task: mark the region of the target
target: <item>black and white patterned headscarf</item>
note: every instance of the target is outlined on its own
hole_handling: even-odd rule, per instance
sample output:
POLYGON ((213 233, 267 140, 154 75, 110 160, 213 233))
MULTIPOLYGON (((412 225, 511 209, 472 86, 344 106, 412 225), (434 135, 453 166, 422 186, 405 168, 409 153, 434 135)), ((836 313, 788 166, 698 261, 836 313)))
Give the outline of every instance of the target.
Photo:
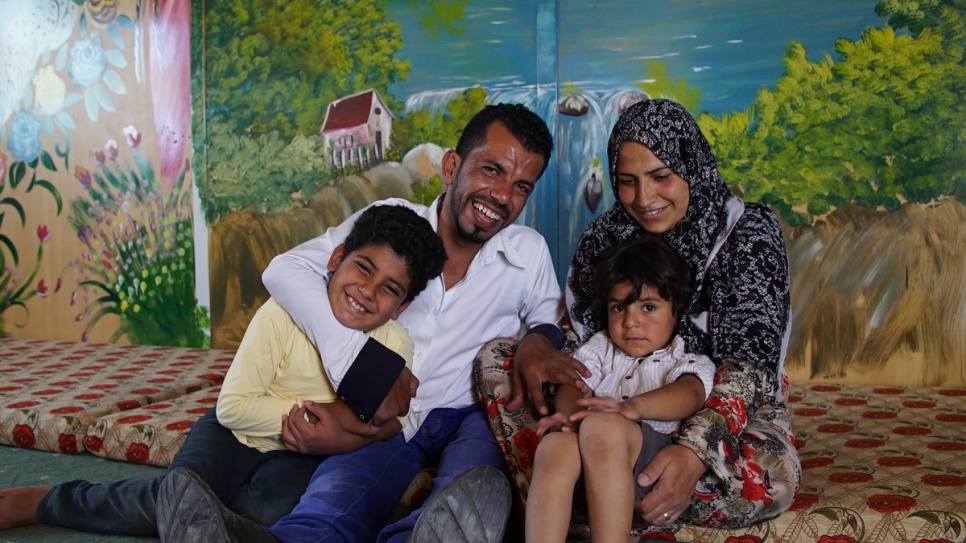
MULTIPOLYGON (((785 300, 786 308, 759 307, 768 342, 779 344, 760 349, 760 330, 750 330, 747 338, 731 330, 719 335, 721 323, 714 320, 728 311, 717 310, 733 303, 744 303, 749 297, 735 296, 727 264, 717 250, 727 243, 745 208, 741 200, 728 189, 716 166, 716 161, 710 146, 690 114, 679 104, 666 100, 647 100, 629 107, 616 122, 608 143, 608 158, 612 190, 618 195, 616 176, 618 149, 628 139, 645 145, 670 168, 689 184, 690 197, 688 209, 680 221, 661 236, 688 263, 695 280, 695 293, 684 315, 679 318, 679 332, 684 338, 689 351, 707 354, 718 364, 726 358, 734 358, 775 368, 780 362, 782 337, 787 326, 787 259, 776 222, 777 240, 773 231, 751 232, 759 241, 774 246, 776 256, 761 264, 761 269, 746 271, 759 276, 756 281, 770 282, 776 270, 774 260, 783 260, 784 283, 774 285, 774 299, 785 300)), ((619 202, 590 223, 579 241, 567 278, 567 304, 575 330, 583 341, 607 326, 594 315, 591 282, 595 262, 601 252, 613 244, 649 235, 623 207, 619 202)), ((755 218, 771 213, 760 206, 753 206, 755 218)), ((756 292, 749 299, 760 299, 756 292)))

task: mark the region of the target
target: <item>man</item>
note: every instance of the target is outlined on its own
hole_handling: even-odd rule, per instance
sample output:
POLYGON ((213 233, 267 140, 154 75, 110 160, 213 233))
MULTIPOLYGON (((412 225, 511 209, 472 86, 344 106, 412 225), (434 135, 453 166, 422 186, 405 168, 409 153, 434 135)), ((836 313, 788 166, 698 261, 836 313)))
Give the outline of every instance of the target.
MULTIPOLYGON (((198 520, 207 502, 190 476, 180 474, 165 483, 160 499, 166 508, 160 521, 163 540, 245 539, 259 541, 404 541, 411 535, 418 542, 425 530, 446 530, 446 525, 468 518, 485 518, 478 532, 463 533, 467 541, 501 541, 509 507, 507 481, 492 469, 506 472, 506 464, 472 388, 472 364, 478 349, 490 339, 517 335, 522 323, 529 331, 522 342, 561 347, 563 337, 556 325, 562 315, 561 295, 545 240, 532 229, 514 224, 548 163, 553 145, 549 130, 539 117, 521 105, 498 104, 484 108, 467 124, 456 148, 444 154, 441 177, 448 190, 428 208, 400 200, 375 203, 407 204, 431 222, 449 255, 441 276, 416 298, 399 320, 409 331, 416 346, 411 375, 397 355, 359 333, 331 333, 331 316, 322 287, 323 263, 351 226, 355 217, 275 259, 263 275, 267 289, 318 347, 338 396, 363 420, 378 424, 403 410, 416 377, 420 384, 403 434, 353 453, 326 459, 314 474, 301 501, 292 513, 262 532, 218 509, 210 530, 200 529, 198 520), (436 466, 437 472, 427 506, 391 525, 385 527, 412 478, 426 466, 436 466), (445 503, 455 503, 458 510, 447 515, 445 503)), ((311 453, 320 445, 313 425, 301 417, 288 417, 284 436, 291 449, 311 453)), ((459 537, 447 530, 447 541, 459 541, 459 537)))

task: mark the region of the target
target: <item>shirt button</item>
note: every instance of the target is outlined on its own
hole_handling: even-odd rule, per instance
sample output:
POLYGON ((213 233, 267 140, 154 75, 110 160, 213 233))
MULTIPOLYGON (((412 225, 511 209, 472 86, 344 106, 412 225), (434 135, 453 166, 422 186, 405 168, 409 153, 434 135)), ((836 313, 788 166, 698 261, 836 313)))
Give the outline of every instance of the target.
POLYGON ((632 376, 631 375, 627 375, 626 377, 625 375, 625 379, 629 379, 628 380, 632 378, 632 376))
POLYGON ((688 363, 691 363, 692 364, 696 362, 694 359, 689 359, 688 363))
POLYGON ((626 400, 630 397, 626 395, 624 395, 623 397, 622 395, 622 400, 626 400))

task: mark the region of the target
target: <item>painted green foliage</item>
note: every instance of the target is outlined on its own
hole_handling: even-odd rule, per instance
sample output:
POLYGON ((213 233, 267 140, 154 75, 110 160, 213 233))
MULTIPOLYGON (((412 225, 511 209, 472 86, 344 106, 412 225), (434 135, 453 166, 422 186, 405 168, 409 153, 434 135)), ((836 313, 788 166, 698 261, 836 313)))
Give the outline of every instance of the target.
POLYGON ((942 29, 953 19, 961 30, 966 7, 945 5, 935 25, 918 25, 917 32, 897 34, 891 27, 866 30, 859 41, 837 40, 836 51, 842 58, 836 62, 829 56, 817 62, 807 61, 802 45, 792 42, 785 56, 786 72, 772 89, 762 89, 750 109, 717 118, 703 114, 699 121, 717 154, 724 177, 739 187, 748 200, 764 202, 776 208, 791 225, 802 225, 838 206, 849 204, 895 209, 903 201, 928 202, 947 194, 964 199, 966 153, 963 126, 966 110, 961 98, 966 81, 962 32, 942 29))

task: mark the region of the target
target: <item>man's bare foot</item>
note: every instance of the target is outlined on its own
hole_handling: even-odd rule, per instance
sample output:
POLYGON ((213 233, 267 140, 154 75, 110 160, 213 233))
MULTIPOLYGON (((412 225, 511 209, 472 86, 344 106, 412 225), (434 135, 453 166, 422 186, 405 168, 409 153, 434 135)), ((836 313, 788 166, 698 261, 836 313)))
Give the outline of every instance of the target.
POLYGON ((0 530, 8 529, 37 523, 36 510, 41 499, 52 486, 22 487, 0 490, 0 530))

